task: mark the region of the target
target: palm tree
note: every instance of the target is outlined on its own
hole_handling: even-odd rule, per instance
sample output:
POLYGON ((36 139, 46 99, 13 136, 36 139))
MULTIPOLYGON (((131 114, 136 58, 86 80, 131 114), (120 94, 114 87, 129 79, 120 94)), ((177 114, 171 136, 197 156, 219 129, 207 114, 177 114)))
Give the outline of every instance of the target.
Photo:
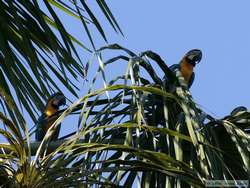
MULTIPOLYGON (((246 131, 249 127, 250 113, 243 107, 237 108, 228 116, 221 119, 216 119, 205 113, 195 103, 180 75, 175 75, 158 55, 150 51, 137 54, 117 44, 109 45, 96 49, 88 25, 93 23, 105 41, 106 36, 99 22, 85 1, 70 1, 66 3, 59 0, 54 1, 44 0, 44 4, 49 13, 45 14, 36 0, 19 1, 2 1, 0 18, 1 40, 0 52, 1 60, 1 101, 3 112, 0 117, 4 124, 4 129, 0 129, 1 135, 7 140, 7 144, 0 144, 0 185, 4 187, 86 187, 90 186, 99 187, 130 187, 138 185, 142 187, 186 187, 191 185, 195 187, 204 187, 208 180, 224 180, 239 179, 248 180, 250 176, 249 148, 250 138, 246 131), (54 90, 60 90, 58 83, 62 85, 71 93, 79 98, 66 109, 59 111, 60 116, 49 130, 42 142, 33 142, 21 112, 23 108, 36 123, 38 111, 44 108, 43 102, 54 90), (66 31, 62 22, 52 7, 57 7, 81 22, 92 45, 92 50, 84 46, 66 31), (78 113, 79 119, 74 123, 78 125, 78 130, 66 139, 54 142, 50 141, 51 134, 64 119, 78 113), (87 76, 89 81, 88 93, 84 96, 78 97, 76 84, 76 79, 85 79, 87 76), (84 66, 75 45, 79 45, 89 53, 95 56, 84 66), (113 78, 109 78, 107 72, 123 63, 125 69, 124 74, 120 74, 113 78), (89 75, 87 70, 93 67, 92 61, 97 61, 99 66, 94 76, 89 75), (151 66, 153 60, 166 75, 163 81, 156 71, 156 67, 151 66), (112 51, 112 58, 104 59, 102 55, 108 51, 112 51), (99 86, 98 79, 102 79, 105 87, 95 90, 99 86), (57 78, 58 84, 54 80, 53 76, 57 78)), ((105 1, 96 0, 97 4, 101 9, 114 30, 122 33, 105 1)))

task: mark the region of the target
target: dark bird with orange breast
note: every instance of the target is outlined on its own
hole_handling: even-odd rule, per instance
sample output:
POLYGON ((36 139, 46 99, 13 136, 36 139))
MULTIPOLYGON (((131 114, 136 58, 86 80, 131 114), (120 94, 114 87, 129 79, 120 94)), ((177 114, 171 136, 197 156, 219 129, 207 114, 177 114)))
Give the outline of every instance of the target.
MULTIPOLYGON (((36 125, 36 130, 35 137, 36 141, 42 141, 48 130, 56 120, 58 117, 56 114, 61 106, 66 104, 66 99, 64 95, 62 93, 58 92, 54 94, 49 98, 44 111, 40 117, 39 116, 38 121, 36 125)), ((61 125, 59 124, 50 139, 54 141, 58 139, 59 134, 61 125)))
POLYGON ((189 88, 192 86, 195 76, 194 71, 194 67, 200 62, 202 58, 202 54, 201 50, 197 49, 193 49, 191 50, 185 54, 185 55, 181 60, 179 64, 175 64, 169 67, 173 71, 177 69, 179 69, 182 74, 183 77, 187 84, 189 88))

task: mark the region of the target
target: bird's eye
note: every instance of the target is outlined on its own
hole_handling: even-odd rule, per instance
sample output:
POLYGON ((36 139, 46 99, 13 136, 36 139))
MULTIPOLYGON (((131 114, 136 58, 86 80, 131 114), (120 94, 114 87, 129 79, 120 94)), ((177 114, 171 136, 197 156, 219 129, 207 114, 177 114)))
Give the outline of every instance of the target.
POLYGON ((195 66, 195 65, 199 63, 200 61, 199 57, 195 56, 194 57, 188 58, 189 62, 190 63, 195 66))
POLYGON ((194 66, 200 62, 202 58, 202 53, 201 51, 197 49, 192 49, 194 50, 190 50, 186 55, 187 61, 194 66))

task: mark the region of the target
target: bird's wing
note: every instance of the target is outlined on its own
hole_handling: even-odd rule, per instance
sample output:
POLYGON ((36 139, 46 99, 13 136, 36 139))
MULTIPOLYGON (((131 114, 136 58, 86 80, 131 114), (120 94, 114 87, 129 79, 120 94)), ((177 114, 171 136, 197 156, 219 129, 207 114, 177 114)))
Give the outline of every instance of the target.
POLYGON ((192 85, 195 78, 195 73, 193 72, 191 76, 190 80, 188 84, 188 88, 190 88, 192 85))
MULTIPOLYGON (((179 64, 176 64, 172 65, 168 68, 173 72, 178 69, 180 69, 180 65, 179 64)), ((168 79, 167 75, 164 75, 163 80, 168 80, 168 79)))
MULTIPOLYGON (((36 141, 42 141, 48 130, 58 117, 59 116, 55 116, 50 119, 49 117, 44 114, 41 116, 40 116, 37 122, 36 126, 36 130, 35 137, 36 141)), ((59 135, 61 124, 59 124, 51 137, 51 140, 57 140, 59 135)))
MULTIPOLYGON (((169 79, 168 75, 164 75, 163 80, 163 84, 164 82, 165 87, 169 88, 171 84, 172 85, 176 83, 176 80, 172 80, 171 77, 169 79)), ((180 65, 178 64, 174 64, 170 66, 169 68, 173 73, 175 77, 175 70, 180 69, 180 65)))
POLYGON ((180 64, 174 64, 170 66, 169 69, 171 69, 173 71, 177 70, 175 69, 180 69, 180 64))
POLYGON ((36 124, 36 128, 35 137, 36 141, 41 141, 45 135, 46 133, 46 123, 47 123, 46 119, 46 115, 45 114, 41 115, 38 119, 38 120, 36 124))

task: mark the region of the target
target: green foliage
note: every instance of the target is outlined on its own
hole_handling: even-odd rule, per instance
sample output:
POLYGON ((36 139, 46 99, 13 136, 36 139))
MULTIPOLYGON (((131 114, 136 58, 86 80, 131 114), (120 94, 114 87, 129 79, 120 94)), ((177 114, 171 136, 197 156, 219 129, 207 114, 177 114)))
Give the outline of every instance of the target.
MULTIPOLYGON (((8 154, 1 155, 3 160, 1 170, 5 173, 9 173, 10 182, 15 182, 15 186, 41 187, 48 186, 62 187, 99 185, 132 187, 133 184, 138 183, 143 187, 169 187, 192 185, 196 187, 203 187, 208 179, 247 179, 250 173, 249 166, 249 135, 243 131, 249 127, 250 112, 241 109, 222 119, 217 120, 201 111, 193 101, 181 75, 175 77, 166 75, 163 82, 151 66, 151 62, 130 52, 128 56, 122 54, 121 58, 113 58, 103 62, 98 53, 96 58, 101 61, 99 70, 101 77, 107 81, 105 71, 113 64, 122 59, 128 62, 127 70, 124 75, 120 75, 109 82, 105 82, 107 87, 93 92, 91 88, 88 94, 80 98, 62 113, 36 150, 35 157, 31 158, 31 149, 28 142, 23 140, 13 124, 2 116, 9 131, 1 131, 11 145, 1 145, 8 154), (63 119, 73 113, 79 112, 79 131, 64 141, 50 142, 50 134, 63 119), (160 83, 153 83, 142 76, 144 70, 160 83), (116 84, 121 78, 125 84, 116 84), (177 80, 174 85, 168 80, 177 80), (110 96, 106 100, 104 96, 110 96)), ((117 45, 112 45, 101 49, 124 49, 117 45)), ((90 85, 94 86, 97 79, 94 77, 90 85)), ((165 70, 169 69, 166 65, 165 70)))
MULTIPOLYGON (((250 175, 250 137, 246 130, 250 127, 250 113, 244 107, 236 108, 230 115, 220 119, 216 119, 205 113, 195 103, 180 73, 171 71, 161 57, 151 51, 143 52, 139 55, 116 44, 106 46, 96 50, 88 25, 93 23, 105 41, 106 38, 103 28, 85 1, 43 1, 49 13, 47 16, 39 7, 36 0, 1 1, 0 24, 1 38, 0 42, 1 82, 0 90, 2 106, 4 113, 0 113, 0 118, 6 129, 0 128, 0 135, 8 142, 0 144, 0 187, 102 187, 130 187, 139 184, 143 187, 186 187, 190 185, 203 188, 207 180, 249 179, 250 175), (46 99, 51 90, 60 90, 54 81, 54 75, 72 94, 76 95, 77 89, 73 81, 68 79, 69 74, 75 79, 88 77, 89 83, 89 90, 87 94, 81 97, 66 109, 60 111, 60 116, 48 132, 42 142, 36 143, 30 139, 31 135, 16 103, 15 96, 34 120, 36 111, 44 108, 40 98, 46 99), (56 7, 68 14, 81 21, 94 50, 93 54, 99 65, 95 74, 89 75, 82 65, 75 48, 75 43, 89 50, 67 32, 52 6, 56 7), (51 134, 59 123, 63 124, 65 117, 78 114, 78 131, 65 140, 50 141, 51 134), (110 78, 108 71, 124 66, 124 74, 119 74, 114 78, 110 78), (105 50, 116 54, 104 61, 105 50), (98 90, 100 81, 104 82, 104 87, 98 90), (61 36, 60 40, 56 32, 61 36), (117 51, 123 51, 117 55, 117 51), (161 71, 164 76, 162 80, 161 71)), ((98 5, 115 31, 121 31, 111 12, 104 1, 95 0, 98 5)), ((91 59, 86 66, 91 69, 94 64, 91 59)))
MULTIPOLYGON (((66 2, 59 0, 45 0, 41 1, 29 0, 19 0, 11 1, 5 0, 0 2, 0 62, 1 66, 0 73, 0 93, 1 97, 0 102, 5 114, 8 114, 15 123, 24 126, 25 123, 20 111, 24 107, 34 122, 36 119, 36 115, 44 109, 44 102, 53 91, 60 91, 63 87, 72 94, 77 97, 77 91, 79 88, 74 82, 85 77, 85 69, 79 54, 76 49, 76 45, 84 49, 86 54, 92 51, 80 42, 66 31, 64 23, 58 16, 55 10, 62 11, 79 20, 81 20, 87 33, 86 38, 92 41, 91 35, 89 31, 89 25, 95 26, 103 38, 107 41, 104 31, 95 15, 85 1, 70 1, 66 2), (17 102, 21 104, 21 109, 17 102), (68 77, 72 78, 70 81, 68 77)), ((115 19, 104 1, 96 1, 98 5, 115 31, 121 31, 115 19)))

